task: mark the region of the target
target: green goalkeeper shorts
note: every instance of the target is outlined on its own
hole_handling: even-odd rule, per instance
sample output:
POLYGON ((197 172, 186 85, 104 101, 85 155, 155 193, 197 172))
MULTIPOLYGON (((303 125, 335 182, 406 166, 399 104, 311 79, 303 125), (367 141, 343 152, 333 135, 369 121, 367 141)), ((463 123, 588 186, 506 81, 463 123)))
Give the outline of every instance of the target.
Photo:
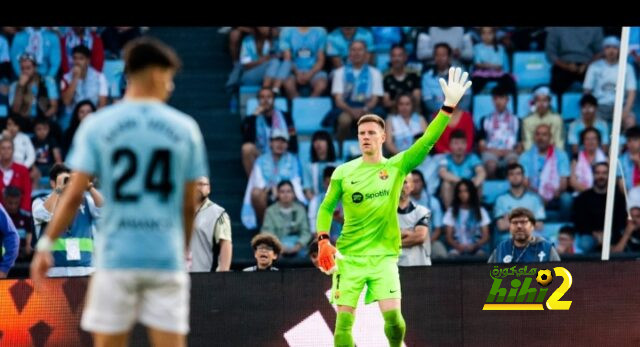
POLYGON ((344 256, 344 259, 335 259, 339 269, 333 274, 333 279, 331 295, 331 303, 344 306, 357 307, 358 300, 365 285, 367 286, 365 301, 366 304, 385 299, 401 298, 401 291, 398 267, 398 256, 386 255, 384 256, 344 256))

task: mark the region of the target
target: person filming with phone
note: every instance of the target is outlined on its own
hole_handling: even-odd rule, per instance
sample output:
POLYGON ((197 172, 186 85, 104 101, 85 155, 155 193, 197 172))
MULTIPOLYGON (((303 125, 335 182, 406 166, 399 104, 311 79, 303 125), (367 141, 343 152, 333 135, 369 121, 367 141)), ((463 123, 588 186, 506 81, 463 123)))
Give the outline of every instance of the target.
MULTIPOLYGON (((103 204, 103 198, 101 194, 94 186, 93 182, 90 182, 84 195, 83 200, 68 230, 58 238, 52 246, 52 253, 54 265, 47 274, 50 277, 87 276, 94 271, 92 258, 93 254, 93 242, 96 222, 99 215, 99 209, 103 204)), ((34 200, 32 208, 36 237, 38 238, 51 220, 61 196, 68 184, 71 176, 71 170, 62 164, 56 164, 50 169, 49 179, 52 192, 48 195, 34 200)))

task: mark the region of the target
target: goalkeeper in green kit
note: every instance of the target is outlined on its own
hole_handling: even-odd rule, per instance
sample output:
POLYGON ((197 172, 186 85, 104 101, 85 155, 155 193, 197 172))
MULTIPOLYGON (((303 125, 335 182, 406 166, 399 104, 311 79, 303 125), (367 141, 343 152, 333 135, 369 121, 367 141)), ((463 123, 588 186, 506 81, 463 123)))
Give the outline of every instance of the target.
POLYGON ((397 263, 401 248, 401 236, 397 216, 399 197, 405 177, 416 167, 421 164, 448 124, 450 116, 457 104, 471 84, 467 73, 458 68, 450 68, 447 83, 442 77, 439 81, 445 96, 443 107, 422 136, 408 149, 388 159, 382 156, 382 146, 386 138, 384 120, 376 115, 364 115, 358 121, 358 139, 362 156, 339 166, 334 172, 325 198, 320 207, 317 218, 318 242, 319 247, 318 260, 321 271, 333 275, 331 295, 332 303, 339 305, 334 335, 334 346, 353 346, 352 329, 355 317, 354 312, 361 292, 366 284, 367 288, 365 300, 367 304, 377 300, 385 322, 384 330, 391 347, 402 345, 406 327, 401 311, 401 290, 397 263), (335 207, 340 200, 343 204, 344 222, 342 232, 336 243, 337 249, 331 245, 328 235, 335 207))

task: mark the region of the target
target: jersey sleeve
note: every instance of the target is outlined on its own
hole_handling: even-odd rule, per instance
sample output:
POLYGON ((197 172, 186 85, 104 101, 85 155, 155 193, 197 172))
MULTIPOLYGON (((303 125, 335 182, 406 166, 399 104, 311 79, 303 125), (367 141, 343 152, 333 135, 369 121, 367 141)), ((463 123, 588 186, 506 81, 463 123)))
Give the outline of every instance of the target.
POLYGON ((330 230, 333 214, 336 207, 342 196, 342 171, 340 167, 337 168, 332 175, 330 183, 324 199, 321 204, 317 213, 316 228, 317 232, 327 232, 330 230))
POLYGON ((422 163, 445 129, 450 119, 450 116, 442 111, 441 110, 427 128, 424 134, 407 150, 398 154, 402 158, 399 162, 401 171, 404 173, 408 173, 422 163))

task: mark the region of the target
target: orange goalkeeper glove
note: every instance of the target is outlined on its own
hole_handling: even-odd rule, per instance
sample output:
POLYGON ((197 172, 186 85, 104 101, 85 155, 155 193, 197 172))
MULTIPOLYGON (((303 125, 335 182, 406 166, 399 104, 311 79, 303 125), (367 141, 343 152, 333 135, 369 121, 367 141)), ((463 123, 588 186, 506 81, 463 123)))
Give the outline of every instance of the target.
POLYGON ((320 233, 318 236, 318 260, 319 266, 321 271, 328 275, 333 274, 338 268, 335 262, 335 258, 342 259, 342 255, 338 252, 336 248, 332 246, 329 239, 329 235, 326 233, 320 233))

